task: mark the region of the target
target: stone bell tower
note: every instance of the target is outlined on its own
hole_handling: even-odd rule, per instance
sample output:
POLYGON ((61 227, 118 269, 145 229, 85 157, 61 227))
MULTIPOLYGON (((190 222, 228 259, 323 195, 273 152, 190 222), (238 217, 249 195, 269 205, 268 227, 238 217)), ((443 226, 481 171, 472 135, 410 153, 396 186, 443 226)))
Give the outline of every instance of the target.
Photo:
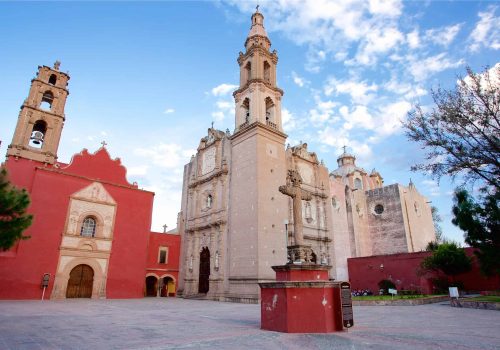
POLYGON ((258 122, 265 125, 282 132, 281 109, 281 98, 284 92, 276 86, 276 67, 278 60, 276 50, 270 52, 271 43, 268 37, 263 24, 264 16, 257 11, 251 16, 251 28, 245 43, 246 53, 240 52, 238 60, 240 68, 240 88, 233 93, 236 103, 236 121, 235 125, 236 131, 240 130, 253 123, 258 122))
POLYGON ((55 164, 57 157, 57 151, 65 118, 64 113, 64 109, 67 97, 69 93, 67 87, 69 79, 68 74, 59 71, 60 62, 56 61, 53 67, 43 66, 39 66, 37 76, 32 80, 29 95, 21 107, 16 128, 12 142, 8 147, 7 156, 19 157, 33 160, 49 164, 55 164))
POLYGON ((279 193, 278 188, 286 179, 286 166, 285 143, 287 135, 283 133, 281 117, 281 98, 284 92, 276 86, 276 67, 278 60, 276 51, 270 51, 271 43, 267 35, 263 24, 264 16, 257 10, 251 17, 251 28, 245 43, 245 53, 240 53, 238 59, 240 70, 240 86, 233 94, 235 101, 235 131, 231 138, 231 174, 230 191, 227 269, 228 273, 228 300, 233 295, 240 296, 234 300, 243 299, 257 301, 259 297, 258 282, 274 280, 275 276, 271 266, 286 263, 286 237, 284 220, 288 219, 288 202, 286 197, 279 193))

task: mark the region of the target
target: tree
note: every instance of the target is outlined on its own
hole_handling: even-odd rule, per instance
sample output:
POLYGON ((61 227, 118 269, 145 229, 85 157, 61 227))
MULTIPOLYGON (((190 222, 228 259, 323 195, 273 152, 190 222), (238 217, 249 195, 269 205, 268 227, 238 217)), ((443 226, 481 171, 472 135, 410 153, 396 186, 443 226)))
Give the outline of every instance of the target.
POLYGON ((438 208, 432 205, 431 209, 432 217, 434 225, 436 240, 436 242, 441 243, 444 241, 442 229, 440 223, 442 222, 442 218, 439 213, 438 208))
POLYGON ((427 152, 426 157, 427 163, 413 165, 411 170, 419 170, 430 174, 439 180, 443 175, 448 175, 454 178, 458 175, 462 175, 465 182, 474 182, 478 180, 488 187, 499 188, 500 184, 500 63, 490 70, 486 68, 481 74, 475 74, 471 69, 467 68, 468 77, 460 78, 454 90, 447 90, 440 88, 432 91, 432 97, 436 107, 430 112, 425 112, 421 105, 417 104, 408 114, 407 121, 403 123, 407 137, 411 140, 420 143, 427 152))
POLYGON ((20 190, 13 186, 12 186, 7 177, 7 173, 5 169, 1 169, 0 172, 0 250, 6 251, 13 246, 18 240, 30 238, 27 236, 23 236, 23 232, 31 225, 33 216, 26 212, 30 202, 29 196, 25 189, 20 190))
POLYGON ((441 244, 434 250, 432 254, 423 260, 420 267, 425 271, 441 272, 453 278, 457 275, 471 270, 472 266, 471 260, 465 253, 464 249, 459 247, 455 242, 450 242, 441 244))
POLYGON ((462 189, 455 192, 453 211, 454 217, 452 223, 456 225, 465 232, 465 242, 478 249, 475 253, 478 258, 482 272, 487 275, 500 274, 500 192, 497 191, 493 194, 487 194, 481 198, 481 202, 477 203, 469 194, 467 191, 462 189))

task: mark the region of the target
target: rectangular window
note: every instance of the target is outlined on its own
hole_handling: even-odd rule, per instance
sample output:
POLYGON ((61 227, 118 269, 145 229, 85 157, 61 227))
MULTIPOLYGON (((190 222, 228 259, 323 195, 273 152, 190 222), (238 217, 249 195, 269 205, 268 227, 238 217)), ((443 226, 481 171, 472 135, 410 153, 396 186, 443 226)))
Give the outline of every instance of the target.
POLYGON ((159 253, 158 262, 161 264, 166 264, 168 260, 168 248, 166 247, 160 247, 159 249, 159 253))

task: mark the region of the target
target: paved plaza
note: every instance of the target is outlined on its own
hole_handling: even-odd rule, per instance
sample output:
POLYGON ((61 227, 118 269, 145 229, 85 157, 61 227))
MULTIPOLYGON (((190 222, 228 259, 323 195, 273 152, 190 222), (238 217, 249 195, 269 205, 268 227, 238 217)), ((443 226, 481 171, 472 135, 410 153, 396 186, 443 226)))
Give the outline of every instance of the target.
POLYGON ((260 305, 254 305, 168 298, 148 298, 129 300, 97 300, 81 299, 58 301, 0 301, 0 349, 221 349, 456 349, 500 349, 500 312, 485 310, 453 308, 445 304, 414 306, 367 306, 354 308, 356 326, 347 332, 328 334, 286 334, 260 330, 260 305))

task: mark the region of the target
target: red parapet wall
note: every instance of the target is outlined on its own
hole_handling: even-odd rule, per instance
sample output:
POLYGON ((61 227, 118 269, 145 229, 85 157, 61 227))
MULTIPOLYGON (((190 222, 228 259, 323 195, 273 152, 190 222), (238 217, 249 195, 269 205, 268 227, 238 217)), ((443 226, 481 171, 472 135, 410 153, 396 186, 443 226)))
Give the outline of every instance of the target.
MULTIPOLYGON (((379 289, 378 282, 384 279, 390 280, 395 283, 398 290, 419 290, 423 293, 428 294, 433 294, 433 288, 431 279, 438 276, 434 274, 426 274, 420 277, 417 272, 423 259, 431 254, 431 252, 419 252, 415 253, 406 253, 355 258, 349 258, 348 262, 349 278, 352 290, 363 289, 369 289, 376 295, 379 289)), ((500 289, 500 279, 496 277, 487 278, 481 274, 477 260, 474 255, 474 248, 465 248, 466 254, 473 258, 473 267, 471 271, 457 276, 454 279, 463 283, 466 291, 471 291, 494 290, 500 289)))

